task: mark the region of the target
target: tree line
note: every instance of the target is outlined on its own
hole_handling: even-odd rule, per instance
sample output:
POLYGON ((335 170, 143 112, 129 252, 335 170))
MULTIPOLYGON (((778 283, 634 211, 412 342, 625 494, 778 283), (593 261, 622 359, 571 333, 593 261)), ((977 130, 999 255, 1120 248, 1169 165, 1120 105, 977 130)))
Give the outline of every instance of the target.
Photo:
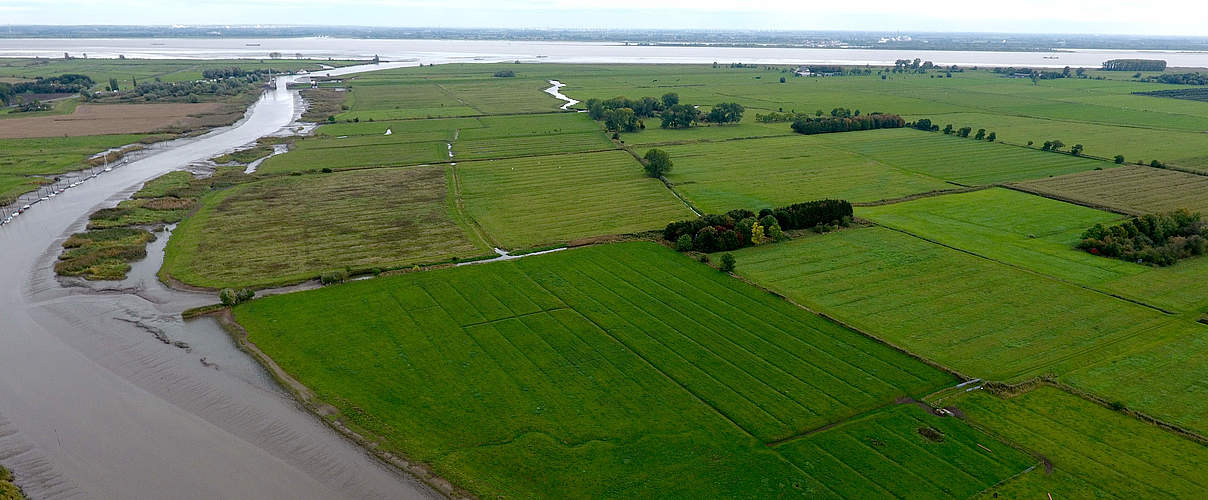
POLYGON ((964 138, 969 138, 971 135, 974 140, 993 142, 998 138, 996 132, 980 128, 974 133, 972 127, 967 126, 956 129, 953 124, 948 124, 941 130, 938 125, 933 123, 930 119, 925 118, 906 124, 909 127, 924 131, 936 132, 941 131, 946 135, 953 135, 964 138))
POLYGON ((1133 94, 1146 96, 1170 98, 1187 100, 1204 102, 1208 102, 1208 89, 1200 88, 1191 88, 1189 89, 1176 89, 1155 91, 1143 92, 1134 92, 1133 94))
POLYGON ((745 108, 738 103, 726 102, 715 104, 708 113, 703 113, 694 106, 680 103, 678 94, 667 93, 657 99, 649 96, 635 99, 620 96, 608 99, 591 98, 585 101, 589 117, 594 120, 603 121, 606 129, 613 132, 632 132, 646 128, 643 119, 657 117, 661 120, 661 128, 688 128, 699 122, 705 122, 717 124, 737 123, 741 121, 745 108))
POLYGON ((851 204, 844 200, 826 199, 799 203, 774 209, 762 209, 757 213, 747 209, 732 210, 724 214, 708 214, 695 219, 673 222, 667 225, 663 232, 664 239, 675 244, 676 250, 710 252, 734 250, 771 241, 779 241, 786 238, 784 231, 797 229, 818 228, 850 224, 854 212, 851 204))
POLYGON ((1208 251, 1208 227, 1199 214, 1184 210, 1157 214, 1149 214, 1128 220, 1109 227, 1097 224, 1084 233, 1078 248, 1093 254, 1130 261, 1168 267, 1181 259, 1202 255, 1208 251))
MULTIPOLYGON (((1194 72, 1192 73, 1167 73, 1141 78, 1142 81, 1167 84, 1188 85, 1200 85, 1198 86, 1208 85, 1208 74, 1202 73, 1194 72)), ((1151 92, 1133 92, 1142 95, 1151 94, 1151 92)), ((1171 92, 1169 91, 1156 91, 1159 92, 1171 92)))
POLYGON ((1106 71, 1164 71, 1168 63, 1164 60, 1142 59, 1114 59, 1102 62, 1102 69, 1106 71))
POLYGON ((213 80, 237 77, 245 77, 251 75, 262 75, 272 73, 280 73, 281 71, 273 69, 259 69, 247 70, 234 66, 222 68, 210 68, 202 70, 202 75, 204 79, 213 80))
POLYGON ((875 113, 864 115, 819 117, 799 117, 794 120, 791 125, 792 130, 798 133, 807 135, 887 128, 900 128, 905 126, 905 120, 898 115, 890 114, 875 113))
POLYGON ((90 77, 80 74, 64 74, 59 76, 45 77, 38 77, 34 81, 12 84, 0 82, 0 103, 7 105, 12 104, 17 96, 24 94, 66 94, 83 92, 92 87, 95 83, 90 77))

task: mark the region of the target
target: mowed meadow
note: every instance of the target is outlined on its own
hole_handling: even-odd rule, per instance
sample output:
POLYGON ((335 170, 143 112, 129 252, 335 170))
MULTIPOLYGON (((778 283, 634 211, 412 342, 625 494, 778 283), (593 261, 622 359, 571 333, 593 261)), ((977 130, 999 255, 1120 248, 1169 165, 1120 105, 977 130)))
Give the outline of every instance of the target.
POLYGON ((1201 173, 1208 144, 1208 105, 1132 93, 1180 87, 1129 80, 1128 75, 1091 71, 1091 77, 1033 81, 986 71, 885 72, 821 78, 795 77, 785 66, 667 65, 454 64, 370 72, 319 83, 337 94, 312 134, 278 140, 289 147, 230 184, 207 189, 171 236, 161 277, 202 288, 268 288, 338 275, 315 290, 261 297, 233 307, 233 319, 277 366, 337 411, 330 416, 388 451, 424 465, 466 494, 481 497, 561 498, 636 497, 1034 498, 1196 496, 1208 430, 1208 326, 1196 322, 1208 309, 1206 257, 1189 257, 1164 268, 1098 256, 1076 248, 1088 227, 1181 208, 1208 210, 1201 173), (734 273, 718 272, 722 254, 678 253, 660 236, 667 223, 739 209, 769 209, 824 198, 852 202, 855 220, 790 231, 786 238, 732 251, 734 273), (652 115, 631 131, 614 132, 544 92, 552 79, 573 99, 661 97, 668 92, 703 111, 730 101, 746 107, 741 121, 668 130, 652 115), (773 112, 828 116, 837 107, 995 132, 995 141, 907 128, 800 135, 785 122, 756 118, 773 112), (665 151, 674 165, 660 179, 647 176, 641 158, 651 147, 665 151), (513 253, 507 260, 464 265, 493 255, 492 248, 513 253), (1058 153, 1040 149, 1052 139, 1067 145, 1058 153), (349 274, 373 278, 340 284, 349 274))
POLYGON ((956 420, 932 416, 910 404, 893 405, 902 396, 923 394, 952 384, 950 375, 649 242, 576 249, 514 261, 413 274, 254 301, 235 310, 256 345, 321 397, 340 408, 357 427, 380 437, 390 448, 427 463, 476 494, 561 495, 579 497, 671 495, 795 495, 845 498, 872 491, 961 498, 1023 471, 1035 461, 956 420), (932 472, 967 470, 939 484, 915 474, 922 465, 932 472), (891 408, 835 429, 826 426, 883 405, 891 408), (935 442, 918 434, 917 428, 937 426, 947 438, 935 442), (852 439, 867 441, 870 448, 832 446, 852 439), (851 474, 852 468, 885 471, 889 476, 851 474), (343 355, 326 350, 337 334, 343 355))

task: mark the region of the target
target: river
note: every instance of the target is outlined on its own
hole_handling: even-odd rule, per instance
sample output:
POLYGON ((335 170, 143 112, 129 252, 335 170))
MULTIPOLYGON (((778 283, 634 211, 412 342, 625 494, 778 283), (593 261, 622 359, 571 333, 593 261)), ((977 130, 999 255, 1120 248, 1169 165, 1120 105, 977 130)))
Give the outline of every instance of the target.
POLYGON ((482 41, 468 40, 403 40, 324 38, 201 39, 167 38, 71 39, 0 39, 0 57, 39 57, 58 58, 64 55, 115 58, 120 55, 130 58, 167 59, 268 58, 270 53, 277 52, 290 59, 300 53, 306 58, 367 59, 377 55, 386 60, 428 60, 473 61, 479 58, 533 62, 608 63, 623 62, 652 64, 734 62, 765 64, 795 64, 892 65, 895 60, 919 58, 942 65, 1040 67, 1098 67, 1107 59, 1142 58, 1167 60, 1170 67, 1208 67, 1208 52, 1067 49, 1059 52, 1023 52, 792 48, 639 46, 602 42, 482 41))
MULTIPOLYGON (((88 213, 126 198, 146 180, 237 147, 287 127, 297 115, 297 93, 280 85, 253 105, 240 123, 198 137, 161 145, 155 153, 105 173, 36 206, 0 229, 0 444, 0 461, 10 468, 33 498, 422 498, 440 497, 418 481, 392 470, 322 424, 281 389, 210 320, 185 324, 178 318, 182 310, 215 302, 214 295, 169 290, 155 279, 166 234, 151 246, 149 258, 136 264, 129 279, 119 283, 73 286, 56 278, 52 269, 64 237, 83 228, 88 213)), ((331 70, 333 75, 362 69, 331 70)))
MULTIPOLYGON (((289 77, 282 77, 276 90, 266 92, 239 123, 196 137, 159 145, 146 155, 43 202, 0 229, 0 456, 0 461, 14 470, 21 485, 35 498, 425 498, 439 496, 422 484, 383 465, 318 421, 282 390, 211 321, 183 323, 178 314, 185 309, 214 302, 215 296, 169 290, 154 279, 166 233, 151 248, 149 258, 135 265, 129 279, 117 284, 74 286, 53 276, 53 265, 65 236, 84 228, 88 213, 124 199, 148 179, 245 145, 286 128, 299 114, 297 93, 284 88, 289 77)), ((264 57, 271 51, 325 58, 367 58, 375 54, 402 62, 323 71, 333 75, 427 63, 512 61, 642 63, 705 62, 877 64, 916 55, 945 65, 1097 65, 1104 59, 1137 55, 1108 51, 1061 53, 1058 64, 1038 53, 856 51, 852 50, 635 47, 581 43, 292 39, 236 40, 119 39, 25 40, 2 39, 0 56, 60 56, 64 52, 92 57, 199 58, 264 57)), ((1160 54, 1174 65, 1208 66, 1208 54, 1160 54)))

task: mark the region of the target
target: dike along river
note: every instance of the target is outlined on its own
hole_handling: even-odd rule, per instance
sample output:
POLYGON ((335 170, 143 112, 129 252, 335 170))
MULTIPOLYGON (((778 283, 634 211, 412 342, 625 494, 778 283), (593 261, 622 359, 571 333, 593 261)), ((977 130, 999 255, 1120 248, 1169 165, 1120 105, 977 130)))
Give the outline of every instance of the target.
MULTIPOLYGON (((160 145, 153 154, 101 175, 37 205, 0 229, 0 461, 12 470, 32 498, 439 498, 425 485, 387 467, 321 423, 281 389, 211 321, 193 322, 187 329, 178 314, 184 309, 215 302, 215 296, 169 290, 154 279, 167 233, 160 234, 144 262, 136 263, 129 279, 119 283, 76 285, 58 280, 51 269, 64 237, 84 227, 88 213, 124 198, 149 179, 277 132, 294 121, 298 108, 297 92, 286 90, 285 77, 250 108, 242 122, 198 137, 160 145)), ((367 69, 363 67, 329 71, 333 75, 367 69)), ((415 63, 372 66, 377 69, 415 63)))

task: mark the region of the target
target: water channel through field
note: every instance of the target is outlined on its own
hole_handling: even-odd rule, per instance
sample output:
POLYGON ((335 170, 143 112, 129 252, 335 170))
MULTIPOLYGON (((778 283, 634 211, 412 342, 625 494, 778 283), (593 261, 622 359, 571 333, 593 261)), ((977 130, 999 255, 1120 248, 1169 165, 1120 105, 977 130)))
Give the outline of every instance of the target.
MULTIPOLYGON (((84 227, 91 212, 123 200, 149 179, 238 148, 289 127, 300 113, 299 96, 285 85, 298 77, 286 76, 249 109, 243 121, 200 136, 157 145, 150 152, 40 203, 0 229, 0 462, 13 469, 20 484, 35 498, 423 498, 440 496, 423 484, 384 465, 325 425, 295 402, 210 319, 183 323, 178 313, 188 308, 215 302, 214 294, 170 290, 155 279, 168 233, 163 232, 124 282, 97 284, 56 278, 52 268, 63 239, 84 227)), ((404 61, 321 71, 333 76, 426 63, 513 61, 643 63, 734 61, 777 63, 814 62, 877 64, 906 54, 815 49, 636 48, 604 44, 371 40, 267 39, 255 51, 298 52, 310 57, 365 58, 375 55, 404 61)), ((0 57, 88 52, 93 57, 255 57, 245 40, 0 40, 0 57)), ((939 64, 1043 65, 1041 53, 932 53, 939 64)), ((1101 60, 1129 55, 1102 52, 1065 54, 1057 64, 1096 65, 1101 60)), ((1184 54, 1173 64, 1208 66, 1206 54, 1184 54)), ((551 94, 560 99, 563 75, 550 74, 551 94)))

